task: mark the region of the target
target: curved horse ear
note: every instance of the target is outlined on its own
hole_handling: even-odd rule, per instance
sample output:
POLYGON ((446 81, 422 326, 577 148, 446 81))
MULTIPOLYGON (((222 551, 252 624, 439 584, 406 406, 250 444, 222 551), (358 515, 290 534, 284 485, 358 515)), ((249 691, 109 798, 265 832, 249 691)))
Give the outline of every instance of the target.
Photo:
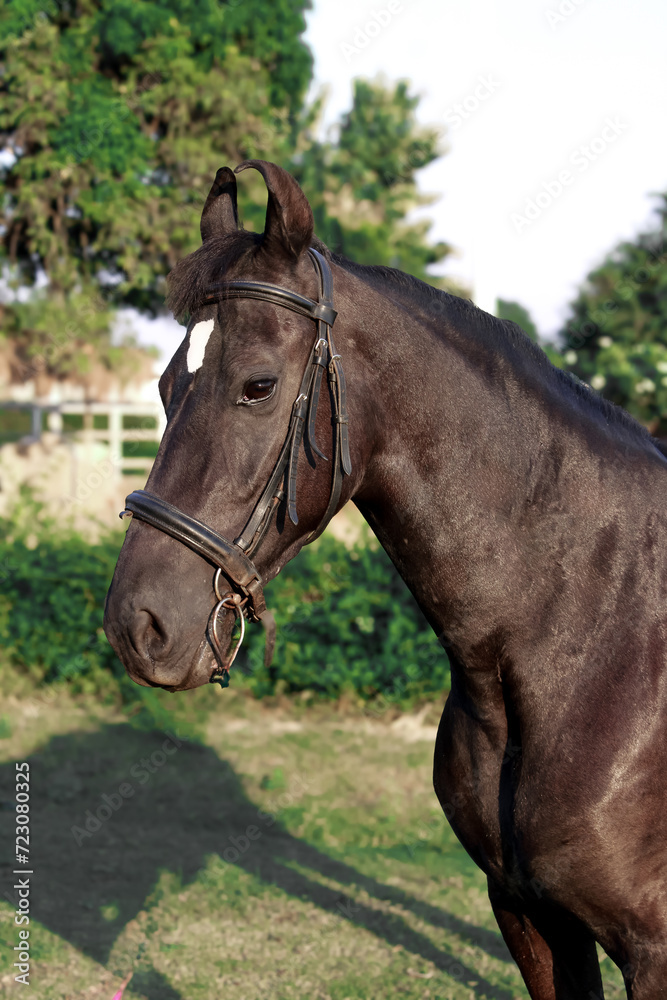
POLYGON ((226 234, 238 230, 237 194, 236 179, 232 170, 228 167, 222 167, 217 171, 215 179, 205 203, 201 218, 200 227, 202 242, 213 236, 226 234))
POLYGON ((236 168, 236 173, 251 167, 260 172, 268 188, 268 199, 265 226, 264 239, 271 245, 281 246, 292 258, 298 258, 302 252, 310 246, 313 236, 314 224, 313 213, 306 197, 296 180, 286 171, 277 165, 263 160, 247 160, 236 168))

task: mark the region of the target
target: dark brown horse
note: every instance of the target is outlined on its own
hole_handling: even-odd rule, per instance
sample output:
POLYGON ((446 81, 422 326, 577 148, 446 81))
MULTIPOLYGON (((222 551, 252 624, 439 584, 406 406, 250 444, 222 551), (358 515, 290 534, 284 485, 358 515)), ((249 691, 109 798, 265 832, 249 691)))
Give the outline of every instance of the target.
POLYGON ((534 1000, 595 1000, 602 995, 596 940, 620 967, 632 1000, 667 998, 667 461, 637 422, 558 370, 516 327, 390 268, 359 266, 330 252, 313 235, 313 212, 297 183, 277 165, 252 160, 270 193, 264 234, 238 230, 234 174, 220 170, 202 215, 203 246, 179 264, 171 277, 171 304, 176 314, 191 313, 189 332, 160 381, 168 425, 143 498, 135 494, 134 512, 107 601, 106 633, 135 681, 178 691, 205 683, 227 666, 205 631, 214 600, 211 563, 222 568, 219 644, 226 649, 235 615, 262 616, 261 583, 275 576, 317 529, 332 497, 336 509, 352 498, 373 528, 449 653, 453 677, 435 748, 434 788, 459 839, 488 877, 489 895, 500 927, 534 1000), (319 406, 308 412, 318 366, 328 369, 319 406), (328 343, 333 315, 325 282, 332 274, 336 347, 328 343), (349 425, 349 465, 340 431, 349 425), (259 504, 273 475, 271 497, 259 504))

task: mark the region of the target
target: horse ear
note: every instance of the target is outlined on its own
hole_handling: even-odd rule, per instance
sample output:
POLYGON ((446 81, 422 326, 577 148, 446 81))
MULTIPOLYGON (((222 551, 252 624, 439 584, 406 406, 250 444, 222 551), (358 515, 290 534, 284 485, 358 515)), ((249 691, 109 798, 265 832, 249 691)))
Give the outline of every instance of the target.
POLYGON ((284 169, 275 164, 261 160, 247 160, 236 168, 236 173, 251 167, 260 172, 268 188, 268 199, 265 226, 264 238, 269 244, 280 246, 294 258, 298 258, 302 252, 310 246, 313 236, 314 224, 313 213, 306 197, 296 180, 284 169))
POLYGON ((215 179, 205 203, 201 218, 200 227, 202 242, 213 236, 226 234, 238 230, 237 196, 236 180, 233 171, 228 167, 222 167, 217 171, 215 179))

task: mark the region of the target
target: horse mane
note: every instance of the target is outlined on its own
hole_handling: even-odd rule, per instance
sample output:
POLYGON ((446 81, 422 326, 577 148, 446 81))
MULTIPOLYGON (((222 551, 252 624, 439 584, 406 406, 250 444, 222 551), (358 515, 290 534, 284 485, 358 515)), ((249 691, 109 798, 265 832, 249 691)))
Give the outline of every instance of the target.
MULTIPOLYGON (((622 408, 600 395, 572 374, 554 366, 540 347, 530 339, 516 323, 496 318, 477 307, 473 302, 437 288, 397 269, 382 265, 362 265, 332 251, 316 236, 311 244, 330 261, 377 288, 387 288, 416 300, 426 312, 433 311, 472 326, 487 339, 489 351, 496 351, 500 343, 508 343, 520 352, 525 352, 562 394, 571 394, 595 417, 626 432, 636 443, 654 447, 667 458, 667 445, 653 438, 647 429, 622 408)), ((177 263, 169 275, 167 305, 178 320, 191 313, 201 301, 208 286, 223 279, 231 267, 254 255, 262 241, 263 235, 240 229, 236 232, 209 238, 196 250, 177 263)))
POLYGON ((514 322, 497 318, 480 309, 473 302, 432 286, 411 275, 384 265, 361 265, 342 256, 327 252, 329 257, 341 267, 375 286, 388 284, 398 291, 416 298, 427 313, 430 309, 442 316, 444 311, 461 322, 473 325, 487 340, 489 351, 497 350, 500 342, 508 342, 515 348, 531 356, 531 360, 539 367, 549 381, 564 394, 572 394, 597 418, 628 433, 635 443, 652 446, 667 458, 667 445, 652 437, 649 431, 623 408, 602 396, 573 374, 558 368, 552 364, 544 351, 514 322))

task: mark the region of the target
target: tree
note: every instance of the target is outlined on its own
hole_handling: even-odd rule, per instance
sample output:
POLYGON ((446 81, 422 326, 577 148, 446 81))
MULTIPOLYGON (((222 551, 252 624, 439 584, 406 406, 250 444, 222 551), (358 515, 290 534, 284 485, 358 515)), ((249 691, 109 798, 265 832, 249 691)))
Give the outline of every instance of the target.
POLYGON ((205 0, 84 0, 56 5, 51 18, 35 17, 17 34, 17 15, 34 14, 42 0, 10 0, 0 16, 2 60, 0 134, 16 159, 4 169, 3 250, 18 283, 32 285, 41 269, 48 275, 50 294, 67 293, 81 283, 96 283, 108 301, 154 311, 162 305, 164 275, 180 256, 192 249, 202 202, 218 165, 277 150, 289 118, 300 101, 310 78, 310 55, 300 39, 304 3, 297 0, 261 4, 263 16, 251 19, 249 10, 205 0), (269 45, 272 29, 282 49, 269 45))
POLYGON ((57 376, 87 369, 93 357, 117 371, 129 356, 110 343, 114 306, 125 305, 154 313, 163 307, 164 278, 178 258, 196 247, 202 205, 218 165, 258 155, 276 155, 299 109, 311 76, 311 55, 300 38, 307 0, 284 0, 262 4, 261 17, 253 17, 253 5, 199 0, 8 0, 0 12, 0 138, 6 150, 0 174, 3 196, 0 212, 0 264, 16 292, 46 279, 48 284, 26 304, 7 304, 2 328, 15 343, 14 359, 24 364, 25 379, 46 371, 57 376))
MULTIPOLYGON (((415 172, 438 156, 434 131, 417 127, 414 112, 417 102, 403 82, 391 88, 357 81, 353 106, 342 122, 336 141, 319 142, 312 134, 322 102, 304 105, 313 62, 302 38, 306 0, 9 0, 0 11, 0 139, 6 150, 0 166, 0 266, 17 291, 33 289, 29 309, 12 302, 6 307, 5 328, 20 344, 19 357, 48 359, 49 370, 60 373, 64 365, 85 363, 91 350, 109 367, 118 363, 109 337, 114 308, 130 306, 156 315, 163 307, 166 276, 177 260, 199 245, 199 217, 217 167, 256 157, 275 160, 296 173, 314 202, 318 236, 359 261, 393 264, 428 280, 427 266, 444 258, 449 247, 427 242, 428 223, 407 223, 407 212, 428 200, 417 194, 415 172), (68 314, 72 334, 54 354, 51 322, 68 314)), ((266 193, 258 178, 248 178, 242 199, 246 221, 257 229, 263 225, 266 193)))
POLYGON ((414 207, 430 203, 433 199, 418 192, 415 173, 439 156, 437 131, 419 127, 414 114, 419 99, 409 94, 407 84, 402 81, 389 88, 380 82, 355 80, 352 108, 343 118, 334 141, 311 141, 294 159, 291 169, 309 195, 315 216, 317 234, 332 248, 361 263, 384 264, 401 269, 431 283, 440 284, 427 270, 428 266, 442 261, 451 250, 445 242, 430 244, 427 239, 430 222, 408 223, 405 218, 414 207))
POLYGON ((561 334, 564 361, 568 368, 594 389, 625 408, 649 428, 654 435, 667 438, 667 253, 665 243, 667 232, 667 193, 659 196, 657 225, 634 240, 621 242, 597 268, 590 273, 570 309, 570 316, 561 334))

